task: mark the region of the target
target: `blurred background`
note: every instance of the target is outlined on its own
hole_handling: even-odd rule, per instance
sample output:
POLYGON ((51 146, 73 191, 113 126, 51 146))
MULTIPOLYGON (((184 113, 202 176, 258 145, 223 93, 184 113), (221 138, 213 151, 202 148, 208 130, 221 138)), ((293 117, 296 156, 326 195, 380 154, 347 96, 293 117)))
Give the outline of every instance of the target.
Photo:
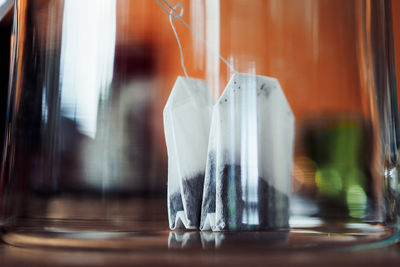
MULTIPOLYGON (((19 63, 16 68, 21 74, 14 80, 17 84, 12 104, 16 122, 15 152, 13 178, 4 176, 0 196, 13 198, 17 197, 19 203, 27 203, 21 212, 30 216, 54 218, 71 218, 66 208, 61 210, 59 200, 71 195, 99 196, 103 199, 135 196, 161 198, 165 196, 167 172, 167 158, 163 129, 162 112, 177 75, 183 75, 178 47, 168 18, 156 1, 126 0, 89 2, 85 1, 65 1, 35 0, 20 4, 19 63), (42 198, 59 199, 51 205, 42 198), (12 197, 10 192, 21 192, 12 197)), ((356 219, 370 222, 380 218, 380 197, 382 186, 379 181, 379 161, 376 157, 376 134, 367 96, 368 92, 361 80, 357 23, 360 1, 338 0, 204 0, 171 1, 170 5, 180 3, 184 8, 183 19, 191 25, 194 31, 207 40, 210 50, 178 20, 173 21, 182 44, 185 63, 189 76, 206 80, 216 99, 223 90, 231 75, 229 68, 218 59, 218 52, 236 67, 236 71, 274 77, 278 79, 296 117, 296 142, 293 177, 292 215, 331 219, 356 219)), ((0 88, 1 126, 5 126, 12 13, 8 13, 0 22, 0 88)), ((392 0, 392 6, 396 61, 400 61, 400 1, 392 0)), ((104 208, 112 219, 121 209, 117 204, 104 208)), ((166 218, 166 207, 161 205, 155 209, 166 218)), ((86 219, 91 216, 74 211, 76 217, 86 219)), ((147 213, 146 208, 142 207, 140 213, 147 213)), ((8 207, 3 207, 3 213, 7 212, 8 207)))

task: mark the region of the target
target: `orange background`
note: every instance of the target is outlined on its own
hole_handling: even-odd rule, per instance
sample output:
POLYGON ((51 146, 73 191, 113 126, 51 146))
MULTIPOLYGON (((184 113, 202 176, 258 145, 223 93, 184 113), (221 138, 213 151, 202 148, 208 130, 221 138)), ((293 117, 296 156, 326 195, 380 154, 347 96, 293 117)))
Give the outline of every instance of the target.
MULTIPOLYGON (((213 8, 218 1, 208 0, 167 0, 172 5, 180 2, 184 9, 183 18, 202 36, 207 37, 207 33, 219 27, 216 35, 219 40, 220 54, 234 65, 235 69, 241 72, 249 72, 278 78, 298 121, 305 118, 327 114, 340 114, 361 115, 366 104, 364 89, 360 83, 357 41, 357 0, 219 0, 219 18, 210 17, 207 8, 213 8)), ((156 0, 117 0, 117 45, 121 47, 131 47, 149 44, 152 48, 155 70, 152 76, 156 84, 152 101, 151 121, 155 134, 156 142, 164 151, 163 132, 162 111, 177 76, 183 74, 177 42, 170 25, 168 16, 158 4, 156 0)), ((216 55, 188 30, 181 21, 175 19, 174 23, 182 44, 184 57, 189 76, 208 80, 210 86, 216 96, 222 92, 230 76, 229 68, 217 59, 216 55), (213 83, 207 70, 211 58, 211 63, 219 62, 219 68, 213 72, 218 79, 218 83, 213 83)), ((48 36, 44 38, 48 31, 49 20, 42 16, 51 11, 51 5, 62 6, 62 1, 39 0, 34 5, 48 7, 39 17, 39 34, 44 33, 42 40, 49 40, 48 36)), ((400 0, 393 0, 393 16, 396 47, 396 60, 400 63, 400 0)), ((207 42, 211 44, 216 41, 212 39, 207 42)), ((400 71, 397 67, 398 78, 400 71)), ((58 22, 63 23, 60 17, 58 22)))
MULTIPOLYGON (((324 114, 334 114, 356 116, 364 114, 363 109, 366 105, 365 91, 360 82, 359 63, 357 41, 357 1, 340 0, 220 0, 219 12, 220 16, 219 30, 220 54, 231 62, 237 71, 254 73, 278 78, 298 121, 311 117, 320 117, 324 114)), ((157 87, 153 108, 153 126, 163 141, 162 110, 178 75, 183 75, 177 43, 169 22, 169 17, 155 1, 129 0, 118 0, 117 4, 118 8, 117 42, 124 45, 131 45, 137 43, 151 43, 155 49, 157 87)), ((203 79, 210 79, 207 75, 207 58, 217 57, 200 42, 179 20, 175 19, 174 24, 182 44, 185 63, 189 76, 203 79)), ((206 3, 214 1, 168 0, 171 5, 181 3, 184 9, 183 19, 192 26, 203 23, 199 35, 206 37, 210 26, 206 27, 207 16, 206 3), (195 13, 197 21, 192 20, 195 13)), ((396 45, 396 59, 400 63, 400 6, 400 0, 393 0, 393 16, 396 45)), ((224 63, 219 62, 219 82, 217 86, 209 80, 209 84, 217 95, 222 92, 229 79, 230 74, 229 69, 224 63)), ((213 43, 214 39, 207 42, 213 43)))
MULTIPOLYGON (((197 30, 194 24, 202 24, 200 36, 207 37, 207 31, 212 30, 213 26, 219 25, 219 43, 221 55, 232 63, 237 71, 254 73, 278 78, 297 118, 301 118, 326 113, 362 113, 363 102, 359 74, 357 43, 356 0, 220 0, 219 8, 220 20, 208 16, 206 3, 216 4, 218 1, 202 0, 167 0, 172 6, 180 2, 184 9, 183 19, 197 30), (215 19, 207 26, 205 21, 215 19)), ((157 115, 155 119, 162 117, 161 113, 177 75, 183 75, 177 43, 169 22, 169 18, 155 0, 117 0, 117 44, 122 47, 141 45, 152 45, 156 68, 154 75, 158 83, 154 108, 157 115)), ((208 80, 210 87, 217 95, 222 92, 230 76, 228 67, 220 61, 219 68, 214 75, 219 77, 219 84, 212 83, 207 75, 207 57, 217 62, 216 55, 188 30, 181 21, 175 19, 174 23, 182 44, 185 63, 189 76, 208 80)), ((400 60, 400 9, 400 0, 393 0, 393 16, 396 45, 396 60, 400 60)), ((39 0, 37 6, 48 3, 48 7, 55 4, 51 1, 39 0)), ((47 23, 42 23, 41 31, 46 33, 47 23)), ((207 42, 213 43, 214 39, 207 42)))
MULTIPOLYGON (((301 117, 328 112, 361 112, 360 86, 358 69, 355 1, 343 0, 322 0, 318 1, 296 0, 251 0, 251 6, 247 0, 220 0, 220 33, 221 55, 234 62, 234 67, 241 72, 247 72, 255 66, 255 73, 278 78, 296 116, 301 117)), ((130 12, 127 20, 121 22, 120 33, 127 37, 124 41, 145 40, 155 44, 158 71, 163 80, 160 101, 161 106, 165 103, 177 75, 182 75, 178 46, 170 25, 168 15, 153 1, 125 1, 129 8, 120 8, 118 12, 130 12)), ((204 79, 206 75, 204 67, 200 69, 198 62, 205 56, 193 53, 193 43, 198 41, 180 21, 174 20, 181 41, 187 70, 190 76, 204 79)), ((229 77, 228 68, 220 61, 220 87, 211 89, 221 92, 229 77)), ((189 14, 193 14, 191 0, 180 1, 185 10, 184 18, 188 23, 192 22, 189 14)), ((119 0, 118 5, 124 6, 119 0)), ((205 49, 207 53, 214 53, 205 49)))

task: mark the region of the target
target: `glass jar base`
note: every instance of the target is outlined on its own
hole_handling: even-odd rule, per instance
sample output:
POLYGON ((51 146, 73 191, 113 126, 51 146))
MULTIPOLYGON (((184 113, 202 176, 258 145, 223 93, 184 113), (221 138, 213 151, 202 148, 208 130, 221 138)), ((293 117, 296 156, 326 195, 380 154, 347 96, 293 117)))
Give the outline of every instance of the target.
MULTIPOLYGON (((82 221, 80 229, 65 226, 70 225, 74 222, 48 221, 44 224, 42 220, 42 226, 19 227, 15 229, 5 229, 2 235, 2 240, 9 245, 20 247, 47 247, 65 249, 111 250, 126 251, 156 251, 189 249, 212 250, 241 250, 244 246, 246 250, 257 251, 300 251, 356 249, 375 247, 392 244, 398 240, 398 234, 395 230, 391 230, 380 225, 364 224, 321 225, 316 227, 302 228, 292 228, 288 230, 240 232, 172 231, 167 230, 119 231, 94 230, 84 229, 82 221), (330 229, 329 233, 323 229, 330 229)), ((85 221, 86 227, 92 224, 94 222, 85 221)), ((95 222, 99 230, 106 227, 99 227, 99 222, 95 222)))

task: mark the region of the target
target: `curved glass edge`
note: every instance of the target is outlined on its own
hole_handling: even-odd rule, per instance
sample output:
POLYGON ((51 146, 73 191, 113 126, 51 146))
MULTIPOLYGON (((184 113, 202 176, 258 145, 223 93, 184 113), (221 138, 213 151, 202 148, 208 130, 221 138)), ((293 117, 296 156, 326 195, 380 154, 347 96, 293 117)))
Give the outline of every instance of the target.
MULTIPOLYGON (((0 238, 3 242, 14 247, 51 248, 64 250, 71 249, 130 251, 195 250, 210 250, 214 251, 225 250, 233 251, 245 248, 250 251, 263 251, 267 252, 276 251, 284 252, 313 251, 325 252, 338 251, 361 250, 377 248, 392 245, 400 240, 400 228, 393 229, 385 226, 366 223, 362 225, 349 225, 332 232, 332 226, 308 228, 292 228, 288 230, 231 232, 192 231, 146 230, 143 226, 141 231, 123 231, 101 230, 96 231, 91 228, 86 228, 72 230, 67 227, 54 225, 42 228, 29 225, 23 228, 3 228, 0 238)), ((89 224, 94 222, 85 222, 89 224)))

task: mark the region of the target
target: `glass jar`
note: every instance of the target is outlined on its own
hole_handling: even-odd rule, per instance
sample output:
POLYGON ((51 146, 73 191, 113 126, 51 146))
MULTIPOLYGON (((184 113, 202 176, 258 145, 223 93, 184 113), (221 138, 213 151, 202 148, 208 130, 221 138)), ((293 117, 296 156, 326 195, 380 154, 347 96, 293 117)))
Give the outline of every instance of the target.
MULTIPOLYGON (((363 0, 312 1, 306 0, 260 0, 180 1, 182 17, 170 10, 177 2, 133 0, 92 0, 28 1, 16 0, 12 41, 11 79, 5 147, 0 188, 1 205, 0 214, 4 230, 3 241, 16 245, 36 245, 115 248, 143 246, 158 247, 171 246, 183 238, 211 241, 216 247, 223 240, 267 240, 274 240, 285 248, 328 245, 382 244, 396 240, 398 223, 398 113, 391 1, 363 0), (265 232, 231 233, 194 233, 168 232, 166 193, 168 161, 164 137, 162 112, 177 76, 182 75, 180 51, 171 26, 169 12, 175 15, 171 17, 181 45, 185 68, 189 76, 205 80, 215 99, 219 98, 235 72, 272 77, 278 80, 295 119, 294 156, 282 159, 292 165, 289 230, 282 227, 265 232)), ((242 184, 244 191, 249 184, 242 184)))

